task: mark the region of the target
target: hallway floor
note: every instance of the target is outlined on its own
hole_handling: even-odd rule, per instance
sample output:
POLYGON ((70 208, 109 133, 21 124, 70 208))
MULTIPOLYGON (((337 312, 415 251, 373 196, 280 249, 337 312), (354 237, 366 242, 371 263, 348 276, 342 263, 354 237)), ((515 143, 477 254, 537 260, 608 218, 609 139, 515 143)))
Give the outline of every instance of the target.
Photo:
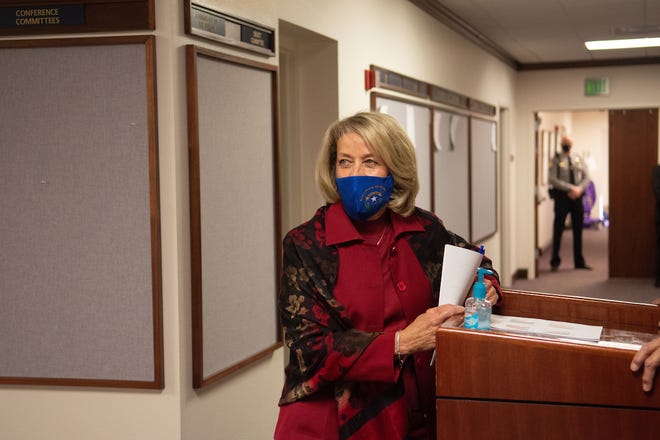
POLYGON ((654 278, 608 278, 608 229, 603 227, 599 229, 588 229, 583 231, 583 254, 588 265, 593 267, 593 271, 573 269, 572 246, 572 233, 569 229, 564 232, 560 252, 562 263, 557 272, 552 272, 550 268, 551 249, 547 249, 540 258, 537 278, 533 280, 514 280, 511 288, 524 291, 542 292, 634 302, 649 303, 655 299, 660 298, 660 288, 654 287, 654 278))

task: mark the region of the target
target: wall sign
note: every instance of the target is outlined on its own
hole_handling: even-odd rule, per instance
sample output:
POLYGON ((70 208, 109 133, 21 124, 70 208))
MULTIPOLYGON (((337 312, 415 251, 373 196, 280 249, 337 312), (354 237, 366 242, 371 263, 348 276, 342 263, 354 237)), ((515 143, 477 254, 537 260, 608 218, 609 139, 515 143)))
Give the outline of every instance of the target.
POLYGON ((605 77, 606 78, 586 78, 584 82, 585 86, 585 96, 608 96, 610 92, 609 82, 609 78, 605 77))
POLYGON ((242 18, 235 17, 199 4, 186 0, 185 21, 185 29, 187 33, 270 56, 275 56, 275 36, 274 29, 242 18))
POLYGON ((155 21, 154 0, 90 0, 86 1, 62 0, 55 2, 49 2, 0 0, 0 35, 18 35, 55 34, 85 32, 98 32, 126 30, 155 30, 155 21))
POLYGON ((23 28, 33 26, 44 26, 82 25, 85 23, 84 16, 84 5, 80 4, 76 5, 65 5, 10 7, 6 7, 0 8, 0 27, 5 28, 23 28))

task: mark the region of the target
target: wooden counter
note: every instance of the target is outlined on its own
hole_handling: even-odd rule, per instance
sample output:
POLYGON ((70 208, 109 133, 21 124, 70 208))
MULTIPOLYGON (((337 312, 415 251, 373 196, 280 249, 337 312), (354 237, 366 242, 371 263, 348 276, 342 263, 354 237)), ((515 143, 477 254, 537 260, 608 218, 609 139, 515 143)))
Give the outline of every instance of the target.
MULTIPOLYGON (((640 375, 632 373, 628 367, 635 351, 623 349, 545 339, 491 331, 482 332, 457 328, 444 328, 437 331, 436 379, 437 439, 527 439, 531 438, 554 439, 660 439, 660 376, 652 393, 642 392, 640 375)), ((646 335, 649 339, 658 334, 660 306, 516 291, 506 291, 504 305, 493 310, 497 314, 573 322, 646 335)))

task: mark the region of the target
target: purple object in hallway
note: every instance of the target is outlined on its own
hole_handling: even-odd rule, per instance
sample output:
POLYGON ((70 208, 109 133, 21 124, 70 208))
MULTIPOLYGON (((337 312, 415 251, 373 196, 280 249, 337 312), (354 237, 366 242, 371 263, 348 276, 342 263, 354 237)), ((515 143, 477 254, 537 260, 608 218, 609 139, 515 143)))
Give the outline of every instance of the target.
POLYGON ((602 219, 596 217, 596 218, 591 217, 591 211, 595 204, 596 200, 596 195, 595 186, 592 180, 585 191, 582 199, 584 211, 584 217, 583 228, 587 229, 588 228, 598 227, 602 223, 602 219))

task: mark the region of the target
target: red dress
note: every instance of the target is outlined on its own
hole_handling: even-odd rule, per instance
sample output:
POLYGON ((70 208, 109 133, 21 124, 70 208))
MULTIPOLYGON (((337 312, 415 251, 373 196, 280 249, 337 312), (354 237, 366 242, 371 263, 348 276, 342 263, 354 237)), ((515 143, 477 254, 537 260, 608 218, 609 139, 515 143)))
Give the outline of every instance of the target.
POLYGON ((287 345, 291 348, 287 377, 275 433, 275 439, 420 439, 435 438, 434 370, 430 365, 431 352, 418 353, 407 358, 402 369, 394 356, 395 333, 409 324, 420 314, 436 304, 439 279, 442 243, 469 246, 466 241, 448 232, 433 215, 402 217, 388 212, 382 219, 372 222, 351 222, 339 203, 320 209, 312 221, 291 232, 286 238, 283 277, 284 288, 280 296, 280 308, 287 333, 287 345), (434 234, 428 242, 421 236, 434 234), (287 240, 296 241, 294 248, 287 240), (317 271, 324 274, 315 279, 317 271), (322 249, 315 249, 319 241, 322 249))

